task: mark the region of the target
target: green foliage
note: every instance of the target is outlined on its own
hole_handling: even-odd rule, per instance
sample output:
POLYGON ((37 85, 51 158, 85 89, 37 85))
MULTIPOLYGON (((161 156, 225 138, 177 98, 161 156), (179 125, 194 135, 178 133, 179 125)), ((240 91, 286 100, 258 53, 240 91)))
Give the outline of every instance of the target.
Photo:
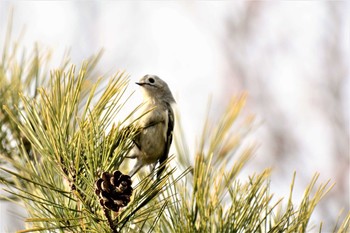
POLYGON ((18 65, 15 59, 10 59, 10 55, 18 51, 6 50, 12 46, 6 44, 1 67, 1 82, 0 97, 2 107, 1 114, 1 148, 0 161, 2 161, 0 181, 10 195, 6 197, 24 205, 28 214, 27 229, 22 232, 40 231, 107 232, 130 228, 131 222, 140 222, 134 226, 145 225, 145 221, 152 222, 151 217, 159 214, 159 206, 165 206, 166 200, 151 204, 158 194, 164 191, 169 184, 165 182, 174 170, 169 171, 159 180, 152 182, 152 177, 146 177, 136 185, 132 203, 111 221, 111 213, 101 207, 98 199, 94 192, 94 184, 104 171, 112 171, 119 168, 131 146, 136 130, 132 125, 126 125, 133 112, 116 125, 112 123, 123 107, 128 97, 124 98, 126 88, 128 84, 128 76, 123 73, 117 73, 104 84, 105 78, 99 78, 94 83, 90 77, 99 55, 85 62, 77 71, 75 66, 65 66, 44 74, 44 67, 40 66, 38 51, 36 50, 28 69, 25 64, 18 65), (30 88, 35 88, 34 96, 27 93, 30 88))
MULTIPOLYGON (((59 68, 48 72, 49 53, 41 53, 37 46, 27 57, 24 53, 19 57, 18 44, 11 44, 10 32, 5 41, 0 64, 0 126, 0 181, 9 195, 3 198, 23 205, 27 212, 26 229, 20 232, 33 232, 37 231, 50 232, 126 232, 306 232, 311 229, 310 219, 316 205, 329 189, 328 183, 316 186, 317 174, 310 182, 299 205, 292 203, 292 196, 295 174, 292 181, 290 195, 285 206, 282 199, 275 201, 270 190, 269 170, 254 174, 243 181, 238 175, 252 156, 254 148, 244 145, 243 141, 249 125, 239 125, 237 120, 245 102, 245 95, 233 98, 219 120, 210 124, 209 119, 205 123, 199 145, 192 157, 185 140, 185 132, 181 125, 180 116, 177 117, 178 132, 175 136, 177 162, 172 156, 168 162, 169 167, 161 179, 153 179, 156 171, 133 184, 134 191, 131 203, 117 214, 102 208, 95 193, 95 182, 104 171, 112 172, 121 166, 132 145, 132 140, 138 130, 133 126, 134 110, 118 123, 113 122, 123 110, 128 98, 125 94, 129 79, 125 73, 120 72, 107 79, 102 77, 97 79, 93 71, 100 54, 86 61, 78 68, 65 60, 59 68), (194 157, 193 167, 191 161, 194 157)), ((334 228, 334 232, 345 232, 349 230, 350 214, 345 220, 334 228)))
MULTIPOLYGON (((174 188, 168 192, 168 196, 173 196, 173 205, 166 209, 157 229, 158 232, 306 232, 316 230, 309 223, 312 214, 316 206, 331 187, 328 183, 317 186, 318 173, 313 177, 305 191, 300 204, 296 205, 292 203, 292 198, 295 176, 292 181, 287 206, 283 206, 283 199, 273 201, 273 195, 270 191, 269 169, 251 176, 244 183, 238 176, 244 166, 252 156, 254 148, 242 146, 246 129, 241 129, 242 125, 237 126, 237 117, 245 103, 245 96, 243 95, 232 99, 219 121, 210 124, 208 119, 204 127, 199 147, 195 153, 194 167, 190 175, 186 179, 176 183, 174 188)), ((181 161, 189 154, 186 143, 180 140, 184 137, 176 137, 177 151, 181 161)), ((350 216, 349 213, 340 227, 332 232, 348 232, 350 216)), ((179 135, 183 134, 181 127, 179 135)), ((322 228, 322 223, 319 232, 322 228)))

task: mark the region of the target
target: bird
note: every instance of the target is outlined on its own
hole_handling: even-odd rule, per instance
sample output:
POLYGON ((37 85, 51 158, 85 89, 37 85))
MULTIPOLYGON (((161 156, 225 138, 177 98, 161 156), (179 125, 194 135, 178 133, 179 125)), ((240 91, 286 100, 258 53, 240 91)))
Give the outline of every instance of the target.
POLYGON ((155 75, 144 75, 136 84, 140 86, 143 93, 144 102, 143 107, 144 111, 142 116, 137 123, 139 130, 133 141, 134 145, 128 158, 138 159, 137 160, 133 168, 129 173, 130 178, 131 177, 136 174, 144 165, 151 165, 151 172, 155 169, 156 164, 159 163, 159 168, 157 172, 157 178, 160 177, 165 168, 164 161, 167 160, 173 137, 173 132, 175 121, 172 106, 175 102, 175 100, 166 82, 155 75))

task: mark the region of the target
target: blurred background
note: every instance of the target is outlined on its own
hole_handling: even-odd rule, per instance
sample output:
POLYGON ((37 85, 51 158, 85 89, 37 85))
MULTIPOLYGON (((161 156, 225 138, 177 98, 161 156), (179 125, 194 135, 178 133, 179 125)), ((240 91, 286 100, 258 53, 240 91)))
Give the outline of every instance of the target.
MULTIPOLYGON (((350 62, 350 4, 345 1, 298 1, 268 2, 249 1, 201 2, 180 1, 176 2, 48 1, 0 1, 0 42, 3 43, 10 13, 13 9, 13 34, 15 38, 23 32, 22 45, 31 49, 36 41, 40 47, 53 49, 53 64, 58 63, 68 49, 73 63, 78 63, 104 48, 104 53, 99 68, 102 74, 125 70, 131 75, 131 91, 139 89, 132 83, 145 74, 157 74, 169 84, 175 96, 189 146, 194 148, 199 137, 210 98, 213 117, 225 107, 231 97, 244 91, 248 93, 246 115, 254 114, 256 118, 249 140, 259 145, 254 158, 246 169, 246 175, 272 167, 272 190, 278 198, 287 195, 294 171, 298 172, 294 197, 298 199, 316 171, 320 173, 320 183, 329 180, 336 184, 316 209, 313 225, 323 221, 325 231, 334 225, 341 209, 349 213, 349 116, 350 82, 349 66, 350 62)), ((0 231, 13 232, 23 227, 23 221, 14 206, 0 203, 0 231)), ((141 97, 136 91, 133 102, 138 103, 141 97)))

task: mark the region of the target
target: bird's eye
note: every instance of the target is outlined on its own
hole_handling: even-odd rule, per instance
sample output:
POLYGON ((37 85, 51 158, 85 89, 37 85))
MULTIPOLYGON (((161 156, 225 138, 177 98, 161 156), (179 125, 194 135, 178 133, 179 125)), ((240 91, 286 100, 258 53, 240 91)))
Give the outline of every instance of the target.
POLYGON ((147 80, 151 83, 154 83, 156 81, 152 78, 150 78, 147 80))

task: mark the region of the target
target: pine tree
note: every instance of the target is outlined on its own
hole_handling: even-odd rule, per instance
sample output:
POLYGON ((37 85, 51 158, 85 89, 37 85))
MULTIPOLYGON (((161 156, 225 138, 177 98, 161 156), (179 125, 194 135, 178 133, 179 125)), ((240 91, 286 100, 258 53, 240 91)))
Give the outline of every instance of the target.
MULTIPOLYGON (((199 145, 192 156, 185 141, 185 131, 181 126, 181 117, 177 115, 178 132, 175 136, 176 154, 167 161, 168 169, 160 179, 155 179, 156 171, 148 175, 141 174, 139 181, 122 173, 120 167, 132 146, 132 141, 138 130, 135 124, 134 111, 115 124, 114 119, 123 111, 129 97, 125 95, 129 80, 127 73, 119 72, 109 78, 97 78, 94 70, 101 54, 96 55, 84 62, 81 66, 71 65, 68 59, 64 59, 61 66, 56 69, 48 71, 50 53, 41 51, 37 45, 29 55, 19 50, 18 43, 12 43, 11 34, 9 29, 3 48, 0 64, 0 140, 0 181, 7 194, 2 200, 13 201, 23 206, 27 212, 26 227, 22 232, 212 232, 302 232, 315 231, 317 226, 310 225, 310 218, 317 204, 332 186, 328 183, 316 185, 318 173, 311 180, 299 204, 291 203, 295 176, 292 178, 289 198, 274 201, 270 188, 269 169, 249 176, 245 182, 237 178, 243 167, 249 162, 255 149, 251 147, 244 147, 243 142, 248 126, 237 124, 246 99, 245 94, 233 97, 219 120, 210 124, 208 118, 204 126, 199 145)), ((350 213, 346 218, 334 228, 334 232, 349 232, 350 213)), ((322 232, 322 224, 316 230, 322 232)))

